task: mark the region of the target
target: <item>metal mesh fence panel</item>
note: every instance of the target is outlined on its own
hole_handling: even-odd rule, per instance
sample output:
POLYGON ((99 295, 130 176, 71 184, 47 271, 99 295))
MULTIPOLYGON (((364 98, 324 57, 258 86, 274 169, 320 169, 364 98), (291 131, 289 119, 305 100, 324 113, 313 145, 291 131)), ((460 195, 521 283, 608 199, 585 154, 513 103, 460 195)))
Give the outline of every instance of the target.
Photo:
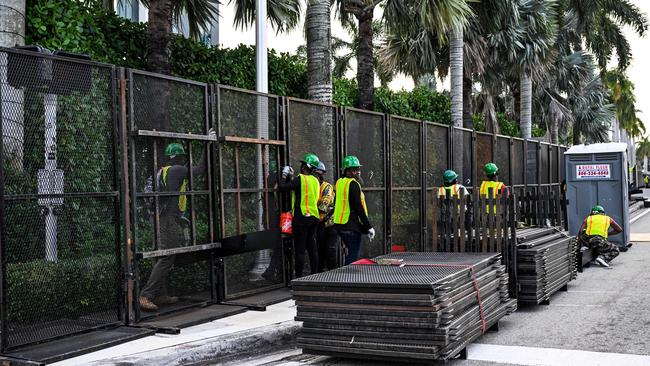
POLYGON ((541 149, 540 166, 539 166, 541 178, 541 183, 546 184, 550 183, 550 168, 549 145, 542 143, 541 145, 541 149))
MULTIPOLYGON (((426 149, 426 199, 425 201, 427 206, 425 211, 427 216, 426 221, 427 233, 432 233, 433 212, 431 207, 436 197, 436 188, 442 185, 442 174, 449 166, 449 151, 448 147, 449 141, 449 127, 426 123, 426 139, 425 143, 426 149)), ((430 238, 426 238, 424 246, 425 250, 430 250, 430 238)))
POLYGON ((115 142, 114 67, 13 51, 1 50, 0 55, 0 110, 3 144, 2 166, 4 178, 2 252, 4 287, 2 296, 6 311, 2 346, 6 349, 68 335, 115 323, 120 320, 119 273, 120 269, 118 189, 115 172, 115 142))
MULTIPOLYGON (((281 196, 278 189, 280 147, 258 144, 230 142, 220 144, 221 194, 221 233, 223 237, 231 237, 248 233, 279 229, 279 224, 281 196)), ((277 140, 279 136, 279 98, 275 96, 221 86, 218 86, 218 107, 219 135, 277 140)), ((267 249, 232 255, 223 258, 225 298, 230 299, 265 290, 282 283, 284 262, 281 243, 274 235, 268 235, 267 249)))
POLYGON ((288 110, 288 139, 290 164, 299 172, 300 160, 307 153, 315 153, 326 166, 327 172, 325 179, 330 182, 334 181, 334 173, 337 166, 337 145, 336 122, 337 114, 334 106, 299 100, 289 99, 288 110))
POLYGON ((561 147, 560 150, 560 163, 559 161, 560 167, 560 182, 564 182, 566 180, 565 161, 565 153, 567 149, 565 147, 561 147))
MULTIPOLYGON (((505 137, 497 136, 496 145, 495 158, 495 162, 499 168, 499 178, 507 185, 512 185, 510 174, 511 159, 510 158, 510 139, 505 137)), ((512 157, 515 159, 517 157, 512 157)))
POLYGON ((553 145, 551 148, 551 172, 550 177, 551 183, 558 183, 560 182, 558 174, 559 172, 559 165, 558 167, 559 162, 558 159, 559 149, 557 145, 553 145))
POLYGON ((391 117, 390 127, 391 153, 391 181, 392 187, 391 216, 392 220, 391 224, 392 242, 393 249, 403 246, 405 251, 420 251, 421 237, 420 216, 422 211, 421 200, 422 189, 421 184, 421 153, 420 138, 422 122, 391 117))
POLYGON ((363 189, 368 207, 369 220, 376 230, 376 238, 371 242, 362 243, 362 256, 367 258, 385 253, 385 197, 386 171, 385 124, 383 115, 351 109, 345 109, 345 136, 346 145, 344 149, 346 155, 354 155, 359 158, 363 167, 361 171, 363 189))
POLYGON ((538 149, 539 143, 537 142, 527 141, 526 164, 525 168, 527 183, 529 185, 538 183, 538 149))
POLYGON ((467 188, 471 190, 471 187, 478 183, 473 182, 473 150, 472 152, 473 142, 472 131, 458 128, 454 128, 452 141, 453 141, 452 167, 459 175, 459 179, 467 188))
MULTIPOLYGON (((480 133, 476 133, 476 155, 477 168, 480 170, 486 164, 493 161, 493 135, 480 133)), ((505 167, 499 166, 499 174, 501 174, 505 167)), ((480 175, 479 176, 479 180, 481 180, 480 175)))
POLYGON ((520 185, 524 184, 524 176, 526 171, 524 165, 525 156, 524 155, 524 141, 520 139, 513 139, 513 152, 511 161, 513 174, 512 181, 512 185, 520 185))
POLYGON ((133 70, 129 70, 129 112, 131 134, 130 145, 130 163, 132 186, 132 218, 134 222, 136 287, 136 302, 143 296, 159 306, 156 311, 146 310, 136 305, 136 321, 153 317, 199 303, 215 299, 212 289, 212 263, 209 253, 204 251, 190 251, 189 247, 212 243, 214 234, 211 186, 211 169, 209 160, 209 142, 200 138, 208 134, 209 124, 206 84, 133 70), (178 302, 169 305, 162 300, 165 296, 178 297, 178 302))

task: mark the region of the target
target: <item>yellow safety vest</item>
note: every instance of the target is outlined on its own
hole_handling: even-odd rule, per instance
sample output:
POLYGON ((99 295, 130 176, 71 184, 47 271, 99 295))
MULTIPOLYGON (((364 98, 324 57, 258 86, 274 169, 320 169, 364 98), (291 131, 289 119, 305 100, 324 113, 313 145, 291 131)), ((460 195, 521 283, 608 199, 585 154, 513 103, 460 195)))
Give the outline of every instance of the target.
POLYGON ((492 188, 494 197, 500 193, 504 186, 504 183, 496 181, 484 181, 481 183, 480 190, 480 195, 488 199, 488 195, 490 188, 492 188))
MULTIPOLYGON (((314 216, 318 218, 318 202, 320 198, 319 182, 317 178, 311 175, 298 174, 298 177, 301 181, 301 188, 300 207, 302 215, 306 217, 314 216)), ((292 214, 295 215, 294 211, 295 205, 295 192, 292 191, 291 199, 292 214)))
MULTIPOLYGON (((495 198, 499 196, 501 191, 504 187, 504 183, 496 181, 482 181, 479 191, 480 195, 481 196, 487 199, 489 194, 491 188, 493 193, 491 198, 495 198)), ((497 211, 496 203, 493 207, 493 212, 496 213, 497 211)), ((490 207, 486 206, 486 213, 489 213, 489 208, 490 207)))
MULTIPOLYGON (((354 178, 339 178, 336 184, 336 190, 335 207, 333 215, 334 223, 344 225, 349 221, 350 211, 351 213, 349 202, 349 192, 350 184, 353 182, 360 185, 354 178)), ((366 215, 368 215, 368 212, 365 200, 365 195, 361 190, 361 202, 366 215)))
MULTIPOLYGON (((184 213, 186 211, 187 207, 187 200, 186 195, 182 194, 180 195, 179 196, 178 203, 178 207, 180 211, 184 213)), ((167 179, 168 171, 171 166, 166 166, 162 168, 162 181, 163 185, 167 186, 167 179)), ((186 192, 187 190, 187 179, 183 179, 183 180, 182 184, 180 188, 180 192, 186 192)))
POLYGON ((601 214, 594 215, 587 216, 586 234, 589 236, 600 236, 607 240, 609 230, 611 223, 611 219, 609 216, 601 214))
POLYGON ((320 215, 321 221, 325 216, 333 203, 335 195, 334 194, 334 188, 329 182, 323 181, 320 186, 320 197, 318 207, 320 215))
POLYGON ((439 187, 438 192, 438 194, 440 198, 446 198, 447 194, 446 191, 451 191, 451 196, 454 197, 454 196, 460 199, 461 195, 460 193, 461 189, 459 184, 454 184, 454 185, 447 187, 439 187))

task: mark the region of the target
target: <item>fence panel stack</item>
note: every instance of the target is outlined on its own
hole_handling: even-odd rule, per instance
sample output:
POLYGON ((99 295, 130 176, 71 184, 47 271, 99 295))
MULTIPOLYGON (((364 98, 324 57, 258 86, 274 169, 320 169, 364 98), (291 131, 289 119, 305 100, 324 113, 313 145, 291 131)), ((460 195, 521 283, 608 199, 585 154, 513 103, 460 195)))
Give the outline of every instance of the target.
POLYGON ((375 258, 378 263, 399 262, 401 265, 351 265, 334 270, 297 279, 292 282, 297 306, 297 320, 303 321, 303 330, 298 339, 298 346, 308 353, 387 360, 415 360, 426 361, 453 358, 503 317, 516 309, 516 301, 508 297, 508 275, 498 254, 458 253, 412 253, 395 253, 375 258))

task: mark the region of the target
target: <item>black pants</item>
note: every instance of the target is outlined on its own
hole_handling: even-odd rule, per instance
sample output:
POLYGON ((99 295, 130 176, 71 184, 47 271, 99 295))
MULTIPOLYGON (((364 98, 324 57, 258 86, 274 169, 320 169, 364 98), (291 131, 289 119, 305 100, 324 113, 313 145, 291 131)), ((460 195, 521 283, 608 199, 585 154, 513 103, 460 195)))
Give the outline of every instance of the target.
POLYGON ((311 273, 318 273, 319 261, 316 243, 316 233, 318 221, 309 221, 297 223, 295 219, 292 223, 294 245, 295 271, 296 278, 302 277, 305 263, 305 250, 308 252, 311 273))
POLYGON ((322 222, 318 224, 317 237, 317 243, 319 258, 319 272, 330 270, 337 268, 341 265, 338 260, 339 256, 339 237, 338 233, 333 226, 326 227, 322 222))

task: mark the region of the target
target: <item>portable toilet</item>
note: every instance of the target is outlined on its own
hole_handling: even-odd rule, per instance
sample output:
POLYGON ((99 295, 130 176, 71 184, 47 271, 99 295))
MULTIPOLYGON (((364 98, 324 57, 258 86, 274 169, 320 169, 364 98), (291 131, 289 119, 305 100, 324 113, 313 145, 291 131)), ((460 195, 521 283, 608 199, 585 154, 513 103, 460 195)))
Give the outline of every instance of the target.
POLYGON ((599 204, 604 207, 606 214, 614 219, 623 229, 623 233, 609 238, 610 241, 622 247, 629 243, 629 217, 627 157, 627 143, 598 143, 597 144, 573 146, 565 152, 566 184, 567 214, 569 231, 573 235, 577 234, 585 218, 590 212, 592 206, 599 204))

